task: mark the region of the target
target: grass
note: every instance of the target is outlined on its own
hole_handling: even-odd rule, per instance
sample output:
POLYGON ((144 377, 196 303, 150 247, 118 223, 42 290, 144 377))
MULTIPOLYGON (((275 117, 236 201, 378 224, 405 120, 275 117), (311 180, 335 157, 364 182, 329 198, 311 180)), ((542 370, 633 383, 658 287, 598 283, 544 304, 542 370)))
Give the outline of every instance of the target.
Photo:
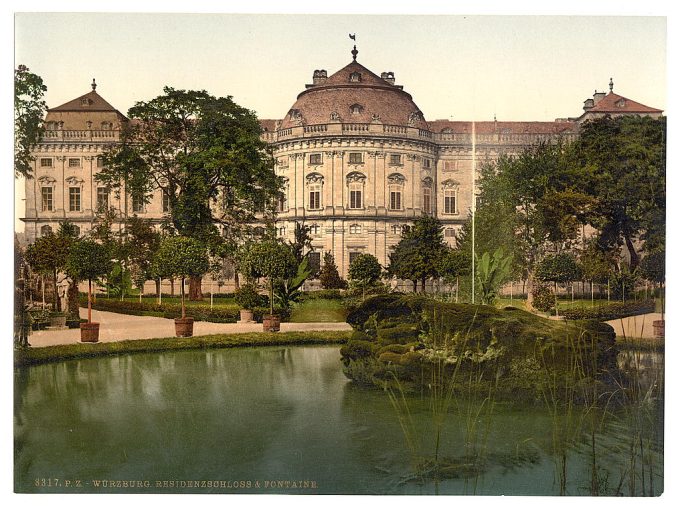
POLYGON ((208 349, 260 346, 333 344, 345 343, 350 337, 351 331, 295 331, 297 332, 221 334, 184 338, 179 337, 132 340, 88 344, 82 343, 15 350, 14 355, 15 366, 32 365, 68 360, 134 353, 144 353, 174 350, 208 349))
POLYGON ((341 300, 337 299, 309 299, 295 306, 292 313, 290 321, 297 323, 320 322, 345 322, 347 314, 347 312, 341 300))

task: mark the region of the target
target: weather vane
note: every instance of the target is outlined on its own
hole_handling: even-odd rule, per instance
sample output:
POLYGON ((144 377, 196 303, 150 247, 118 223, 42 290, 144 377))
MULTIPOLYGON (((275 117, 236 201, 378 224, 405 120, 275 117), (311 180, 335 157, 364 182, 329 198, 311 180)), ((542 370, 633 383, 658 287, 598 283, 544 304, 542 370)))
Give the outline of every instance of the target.
MULTIPOLYGON (((355 44, 352 51, 353 60, 356 61, 357 55, 358 55, 358 51, 356 48, 356 44, 355 44)), ((350 32, 349 37, 349 38, 355 41, 356 41, 356 33, 352 34, 350 32)))

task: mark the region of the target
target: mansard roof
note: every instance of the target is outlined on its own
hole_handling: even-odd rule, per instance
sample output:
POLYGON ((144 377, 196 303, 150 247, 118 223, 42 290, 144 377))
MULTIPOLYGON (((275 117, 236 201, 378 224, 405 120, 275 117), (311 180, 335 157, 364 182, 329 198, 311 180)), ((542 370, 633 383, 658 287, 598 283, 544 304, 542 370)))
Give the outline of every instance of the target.
MULTIPOLYGON (((545 122, 535 121, 477 121, 474 124, 476 134, 547 134, 576 133, 578 130, 578 124, 570 121, 549 121, 545 122)), ((450 132, 456 134, 467 134, 472 133, 472 121, 456 121, 441 119, 428 122, 430 130, 435 133, 443 133, 450 132)))

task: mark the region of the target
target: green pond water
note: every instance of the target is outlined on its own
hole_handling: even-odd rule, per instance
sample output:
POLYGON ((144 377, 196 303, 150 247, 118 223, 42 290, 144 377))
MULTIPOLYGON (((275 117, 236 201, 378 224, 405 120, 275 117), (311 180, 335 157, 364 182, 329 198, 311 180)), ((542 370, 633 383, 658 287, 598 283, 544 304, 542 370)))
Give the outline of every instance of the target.
MULTIPOLYGON (((594 490, 601 495, 659 495, 663 490, 663 403, 658 397, 610 410, 595 433, 588 433, 588 415, 582 410, 559 416, 541 405, 527 407, 496 401, 491 411, 479 401, 455 400, 444 418, 438 454, 451 467, 444 479, 418 475, 399 417, 419 443, 417 457, 434 459, 436 436, 430 397, 407 396, 408 414, 395 411, 386 392, 353 385, 342 373, 338 347, 317 346, 208 350, 142 354, 63 362, 15 370, 15 490, 19 492, 186 493, 468 494, 493 495, 590 495, 594 490)), ((633 361, 643 375, 644 391, 663 384, 663 355, 646 353, 622 355, 622 366, 633 361)))

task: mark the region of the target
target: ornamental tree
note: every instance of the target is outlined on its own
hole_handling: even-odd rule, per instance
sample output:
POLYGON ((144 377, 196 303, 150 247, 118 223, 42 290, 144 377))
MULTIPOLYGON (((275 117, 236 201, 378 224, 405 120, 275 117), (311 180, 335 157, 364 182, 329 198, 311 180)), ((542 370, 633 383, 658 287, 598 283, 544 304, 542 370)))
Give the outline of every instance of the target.
POLYGON ((553 282, 554 286, 555 300, 555 308, 557 313, 557 285, 568 283, 578 280, 581 276, 581 269, 575 257, 568 253, 561 253, 547 256, 538 264, 535 275, 538 280, 544 281, 553 282))
POLYGON ((76 241, 71 248, 66 263, 66 268, 68 273, 73 275, 74 279, 88 279, 88 323, 91 323, 92 280, 110 273, 112 263, 109 250, 106 246, 89 239, 76 241))
POLYGON ((382 272, 382 267, 375 256, 365 253, 357 256, 350 266, 349 271, 350 279, 358 284, 362 289, 362 296, 365 300, 365 294, 366 288, 374 284, 380 279, 382 272))
POLYGON ((322 288, 327 289, 347 289, 347 282, 341 278, 333 256, 330 251, 329 252, 324 253, 324 264, 320 271, 319 278, 322 288))
POLYGON ((156 275, 163 275, 167 277, 179 277, 181 281, 181 318, 186 318, 185 297, 185 277, 200 277, 209 270, 209 262, 207 249, 200 241, 184 236, 172 236, 162 240, 153 260, 151 272, 156 275))
POLYGON ((27 178, 31 177, 32 169, 31 164, 34 158, 31 154, 31 147, 39 141, 43 130, 42 124, 47 108, 43 97, 47 89, 39 75, 31 73, 26 65, 19 65, 14 74, 14 126, 15 130, 14 151, 14 168, 16 177, 23 176, 27 178))
POLYGON ((293 278, 297 275, 298 265, 297 260, 289 245, 282 242, 276 239, 267 239, 263 241, 249 245, 245 254, 241 256, 240 265, 246 276, 253 279, 257 279, 264 276, 267 280, 269 289, 270 310, 270 314, 274 314, 273 304, 274 298, 274 286, 277 281, 289 278, 293 278))

